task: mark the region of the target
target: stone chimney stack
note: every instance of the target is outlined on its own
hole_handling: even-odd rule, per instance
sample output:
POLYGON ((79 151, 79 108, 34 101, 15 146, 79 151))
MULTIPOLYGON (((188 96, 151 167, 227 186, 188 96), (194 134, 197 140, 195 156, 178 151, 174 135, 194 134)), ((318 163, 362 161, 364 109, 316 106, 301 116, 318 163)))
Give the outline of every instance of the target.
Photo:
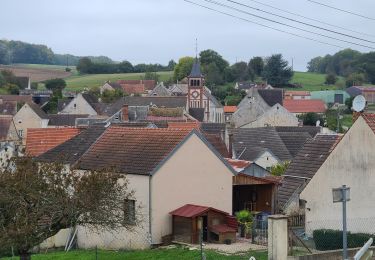
POLYGON ((128 122, 129 120, 129 108, 128 104, 124 104, 122 108, 121 115, 122 113, 121 117, 123 122, 128 122))

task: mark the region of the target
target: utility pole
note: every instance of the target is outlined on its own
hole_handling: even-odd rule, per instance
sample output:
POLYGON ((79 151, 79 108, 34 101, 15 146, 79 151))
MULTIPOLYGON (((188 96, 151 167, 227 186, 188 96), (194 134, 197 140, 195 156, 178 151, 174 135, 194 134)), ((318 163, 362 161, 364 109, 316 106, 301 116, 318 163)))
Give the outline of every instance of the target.
POLYGON ((290 67, 292 67, 292 71, 294 71, 294 61, 293 56, 291 62, 292 60, 291 64, 292 62, 292 66, 290 67))

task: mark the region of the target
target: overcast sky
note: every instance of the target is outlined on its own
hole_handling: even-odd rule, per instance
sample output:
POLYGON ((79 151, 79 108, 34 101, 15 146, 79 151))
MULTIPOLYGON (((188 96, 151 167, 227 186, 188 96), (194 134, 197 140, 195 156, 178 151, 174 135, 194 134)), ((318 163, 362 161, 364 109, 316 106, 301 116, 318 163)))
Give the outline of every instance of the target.
MULTIPOLYGON (((217 51, 231 63, 242 60, 247 61, 253 56, 266 56, 276 53, 282 53, 290 62, 293 57, 295 70, 305 70, 307 62, 313 57, 337 52, 340 48, 322 44, 282 33, 189 4, 181 0, 1 0, 0 19, 0 39, 17 40, 48 45, 56 53, 68 53, 81 56, 88 55, 104 55, 118 61, 127 60, 133 63, 160 63, 165 64, 172 58, 176 60, 181 56, 195 56, 195 38, 198 38, 198 50, 210 49, 217 51)), ((375 35, 375 21, 351 15, 317 5, 306 0, 258 0, 260 2, 349 29, 375 35)), ((315 0, 317 1, 369 16, 374 16, 375 0, 315 0)), ((228 12, 270 26, 342 46, 366 52, 370 49, 336 41, 281 26, 230 10, 228 12)), ((336 28, 309 21, 271 9, 248 0, 235 0, 242 3, 332 29, 336 28)), ((260 13, 243 7, 237 7, 243 10, 310 30, 318 31, 308 27, 260 13)), ((337 29, 343 32, 374 41, 375 37, 357 34, 337 29)), ((214 6, 200 0, 190 0, 206 5, 214 6)), ((216 0, 228 4, 235 5, 224 0, 216 0)), ((353 39, 345 38, 349 41, 361 42, 353 39)), ((331 34, 332 37, 346 38, 331 34)), ((217 9, 224 10, 226 9, 213 6, 217 9)), ((330 34, 320 30, 321 34, 330 34)))

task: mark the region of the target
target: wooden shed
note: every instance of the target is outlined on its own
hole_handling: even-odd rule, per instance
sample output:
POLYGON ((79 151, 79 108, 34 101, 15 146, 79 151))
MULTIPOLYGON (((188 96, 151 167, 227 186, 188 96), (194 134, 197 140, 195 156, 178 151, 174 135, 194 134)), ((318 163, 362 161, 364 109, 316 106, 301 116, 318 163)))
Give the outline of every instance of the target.
POLYGON ((169 213, 172 215, 172 231, 174 240, 182 242, 196 244, 194 243, 199 243, 199 237, 202 231, 203 241, 208 242, 224 243, 226 239, 232 242, 235 242, 237 227, 237 222, 234 217, 227 213, 211 207, 187 204, 169 213))

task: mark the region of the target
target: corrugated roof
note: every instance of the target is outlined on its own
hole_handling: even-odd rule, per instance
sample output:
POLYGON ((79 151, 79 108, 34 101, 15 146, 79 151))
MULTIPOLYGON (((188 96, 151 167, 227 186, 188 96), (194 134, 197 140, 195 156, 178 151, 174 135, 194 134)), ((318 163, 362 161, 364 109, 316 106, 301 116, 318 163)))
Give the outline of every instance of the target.
POLYGON ((169 213, 170 215, 183 217, 190 218, 198 216, 203 214, 209 211, 215 211, 226 215, 230 215, 229 214, 225 212, 211 207, 196 205, 191 204, 187 204, 177 209, 172 211, 169 213))
POLYGON ((294 113, 306 113, 310 112, 319 113, 323 113, 326 111, 326 107, 325 103, 321 100, 306 99, 304 100, 284 100, 283 105, 289 112, 294 113))
POLYGON ((26 145, 26 154, 33 157, 42 154, 51 149, 61 144, 75 136, 79 133, 79 128, 31 128, 27 130, 26 145))

